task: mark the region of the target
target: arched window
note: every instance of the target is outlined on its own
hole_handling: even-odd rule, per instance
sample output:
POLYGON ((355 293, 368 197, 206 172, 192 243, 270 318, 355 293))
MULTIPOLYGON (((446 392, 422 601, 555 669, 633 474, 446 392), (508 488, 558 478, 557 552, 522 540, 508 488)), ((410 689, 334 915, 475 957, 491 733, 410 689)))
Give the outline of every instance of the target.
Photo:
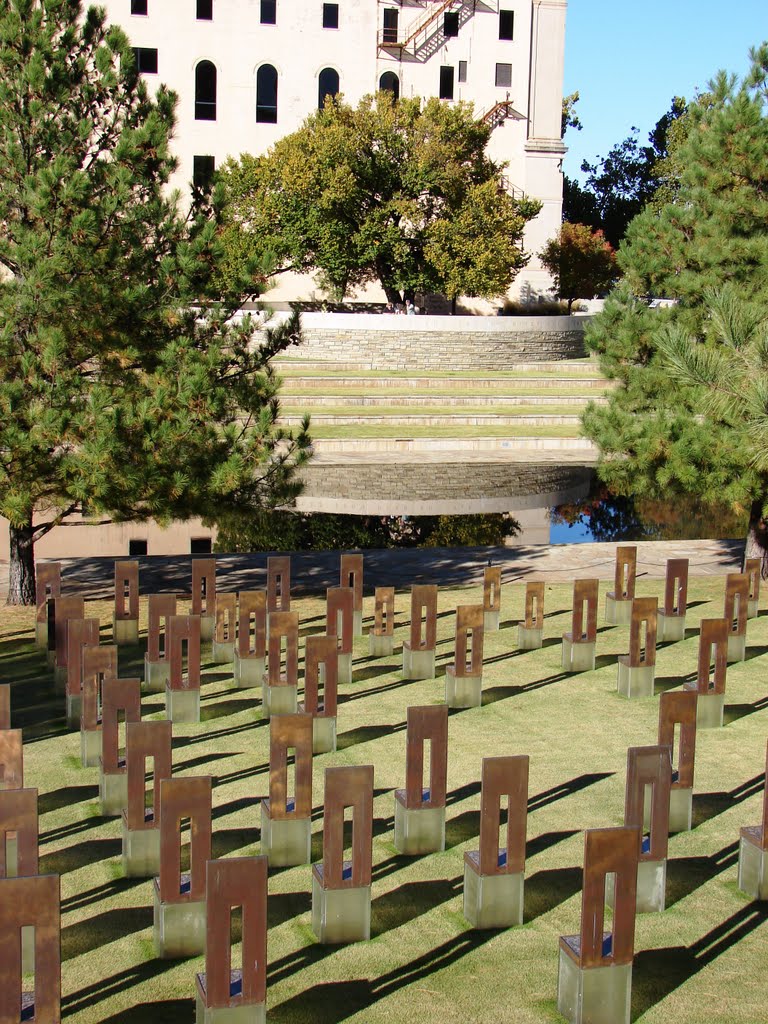
POLYGON ((277 101, 278 79, 277 71, 273 66, 265 64, 258 69, 256 79, 256 121, 262 123, 277 123, 277 101))
POLYGON ((394 100, 399 99, 400 85, 398 76, 393 72, 388 71, 381 75, 379 83, 379 89, 392 92, 394 100))
POLYGON ((326 97, 334 98, 339 92, 339 74, 332 68, 325 68, 320 72, 318 81, 319 85, 318 92, 318 106, 320 110, 324 107, 326 97))
POLYGON ((216 120, 217 87, 217 73, 214 64, 206 60, 200 62, 195 69, 195 120, 216 120))

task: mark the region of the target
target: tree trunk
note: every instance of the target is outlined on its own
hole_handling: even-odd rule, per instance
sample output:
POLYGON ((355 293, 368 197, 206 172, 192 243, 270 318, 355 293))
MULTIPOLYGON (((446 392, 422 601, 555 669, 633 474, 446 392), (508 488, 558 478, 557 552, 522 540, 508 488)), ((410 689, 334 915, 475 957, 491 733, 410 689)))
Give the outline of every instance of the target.
POLYGON ((768 523, 763 517, 763 509, 765 502, 763 498, 759 498, 752 502, 745 552, 745 558, 761 558, 761 579, 768 579, 768 523))
POLYGON ((33 528, 31 523, 22 527, 9 526, 9 537, 10 553, 9 566, 8 605, 34 605, 36 601, 36 591, 33 528))

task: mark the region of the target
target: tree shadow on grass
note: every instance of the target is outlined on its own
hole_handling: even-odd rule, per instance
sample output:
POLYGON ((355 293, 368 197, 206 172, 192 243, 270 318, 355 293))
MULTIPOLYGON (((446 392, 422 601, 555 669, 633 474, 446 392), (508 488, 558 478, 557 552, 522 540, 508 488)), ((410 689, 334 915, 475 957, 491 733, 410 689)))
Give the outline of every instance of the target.
POLYGON ((120 856, 123 845, 119 839, 93 839, 82 841, 76 845, 41 856, 39 862, 39 874, 57 874, 62 875, 86 866, 94 865, 105 859, 120 856))
POLYGON ((408 985, 421 981, 461 960, 464 956, 476 950, 498 934, 494 931, 481 932, 468 930, 456 936, 425 954, 372 980, 355 980, 338 982, 318 983, 269 1010, 274 1022, 292 1022, 304 1024, 336 1024, 370 1007, 380 1000, 408 985))
POLYGON ((760 903, 751 903, 736 911, 733 915, 688 947, 679 946, 640 951, 635 955, 632 982, 632 1021, 637 1020, 651 1008, 768 920, 768 907, 760 903))
POLYGON ((763 792, 765 784, 765 774, 760 774, 727 792, 720 791, 710 793, 694 794, 693 801, 692 828, 695 828, 730 809, 744 801, 763 792))
POLYGON ((667 864, 666 887, 666 907, 668 908, 687 896, 725 870, 737 866, 739 843, 736 841, 726 846, 713 855, 707 856, 693 856, 670 859, 667 864))
POLYGON ((83 955, 119 939, 126 935, 145 930, 153 926, 153 909, 149 906, 141 907, 121 907, 110 910, 63 928, 61 932, 61 953, 63 961, 83 955))

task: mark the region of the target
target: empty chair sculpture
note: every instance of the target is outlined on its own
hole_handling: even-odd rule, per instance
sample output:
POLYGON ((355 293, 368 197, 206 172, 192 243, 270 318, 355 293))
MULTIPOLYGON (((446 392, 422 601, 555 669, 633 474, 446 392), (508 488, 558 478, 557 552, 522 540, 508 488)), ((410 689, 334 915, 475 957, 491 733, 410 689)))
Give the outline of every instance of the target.
POLYGON ((479 849, 464 853, 464 915, 474 928, 503 928, 522 924, 526 843, 529 759, 526 755, 484 758, 482 764, 482 780, 479 849), (502 820, 502 804, 507 801, 507 820, 502 844, 499 837, 502 820))
POLYGON ((264 1024, 266 1017, 267 895, 267 863, 265 857, 240 857, 208 861, 206 877, 206 911, 207 927, 205 972, 196 975, 196 1024, 213 1024, 230 1019, 248 1024, 264 1024), (233 912, 238 906, 241 910, 242 951, 239 969, 233 962, 233 912))
POLYGON ((289 715, 275 715, 270 720, 269 798, 261 801, 261 851, 268 859, 270 866, 288 866, 309 863, 311 858, 312 770, 312 719, 310 715, 297 713, 289 715), (289 793, 288 751, 294 751, 294 791, 289 793))
POLYGON ((148 618, 147 651, 145 655, 145 669, 144 678, 145 688, 151 692, 164 692, 169 681, 170 661, 168 654, 168 622, 170 618, 177 615, 177 596, 173 594, 153 594, 148 596, 148 618))
POLYGON ((376 587, 374 598, 374 625, 369 635, 369 652, 371 656, 378 657, 393 655, 394 645, 395 587, 376 587))
POLYGON ((762 565, 762 559, 758 558, 746 558, 744 565, 744 571, 749 579, 748 608, 748 618, 752 618, 757 617, 759 609, 760 590, 762 565))
MULTIPOLYGON (((658 744, 677 752, 677 766, 673 760, 670 795, 669 824, 670 833, 690 830, 692 826, 692 809, 697 721, 697 704, 698 696, 695 691, 666 691, 661 695, 659 711, 658 744), (676 740, 676 729, 680 732, 676 740)), ((650 820, 650 808, 646 808, 646 827, 650 820)))
POLYGON ((724 702, 727 670, 728 622, 724 619, 703 619, 700 625, 700 638, 696 680, 684 682, 684 690, 697 692, 697 728, 717 728, 723 725, 724 702))
POLYGON ((153 883, 154 905, 154 927, 153 932, 155 951, 159 957, 172 958, 200 955, 205 951, 206 929, 206 866, 211 857, 212 835, 212 780, 210 776, 192 776, 179 778, 165 778, 160 781, 160 870, 153 883), (181 858, 182 824, 189 821, 190 848, 188 873, 182 871, 181 858))
POLYGON ((437 585, 413 585, 411 592, 411 613, 409 638, 403 642, 403 676, 409 679, 435 679, 435 671, 437 616, 437 585))
POLYGON ((627 624, 630 620, 632 604, 635 594, 637 555, 637 547, 633 545, 621 545, 616 548, 615 564, 614 587, 613 591, 609 591, 606 596, 606 622, 610 624, 627 624))
POLYGON ((216 597, 215 626, 212 648, 212 659, 214 663, 221 664, 233 663, 236 631, 237 607, 237 595, 233 593, 219 593, 216 597))
POLYGON ((579 935, 560 936, 557 1010, 572 1024, 629 1024, 630 1018, 636 908, 637 875, 640 828, 624 827, 587 830, 584 835, 584 857, 581 923, 579 935), (609 876, 613 877, 614 894, 612 927, 610 932, 605 931, 606 888, 609 876))
POLYGON ((595 668, 597 619, 599 583, 596 579, 574 581, 572 620, 571 631, 563 634, 561 663, 564 671, 573 673, 593 670, 595 668))
POLYGON ((440 851, 445 848, 445 817, 448 755, 447 749, 448 727, 448 708, 444 705, 409 707, 407 711, 406 752, 406 788, 395 790, 395 846, 401 854, 416 855, 440 851), (430 755, 425 778, 425 750, 428 746, 430 755))
POLYGON ((23 746, 22 729, 7 729, 0 732, 0 790, 14 790, 23 788, 23 746))
POLYGON ((544 610, 544 602, 545 586, 542 581, 530 581, 526 583, 525 594, 525 602, 524 621, 518 625, 518 649, 523 650, 532 650, 541 649, 543 642, 544 610))
POLYGON ((364 941, 370 938, 374 769, 372 765, 329 767, 325 773, 323 839, 323 859, 312 866, 312 928, 320 943, 331 944, 364 941), (351 809, 351 860, 345 860, 345 813, 351 809))
POLYGON ((495 632, 499 630, 501 606, 501 587, 502 581, 501 566, 488 565, 484 568, 483 590, 484 628, 486 632, 495 632))
POLYGON ((289 556, 272 556, 267 559, 267 611, 269 616, 275 612, 289 612, 291 608, 291 564, 289 556))
POLYGON ((81 760, 84 767, 98 767, 101 753, 102 696, 104 684, 107 680, 116 678, 118 670, 117 645, 103 645, 101 646, 88 646, 83 649, 82 666, 81 710, 80 728, 81 732, 81 760))
MULTIPOLYGON (((759 825, 741 827, 740 832, 740 840, 738 874, 738 888, 756 900, 768 900, 768 782, 764 788, 762 806, 762 819, 759 825)), ((766 758, 766 778, 768 781, 768 752, 766 758)))
POLYGON ((268 617, 268 649, 267 672, 263 683, 262 716, 267 719, 273 714, 294 714, 297 708, 298 667, 298 634, 299 626, 298 613, 290 611, 271 612, 268 617))
POLYGON ((665 580, 664 607, 658 611, 657 630, 657 638, 660 643, 680 640, 685 638, 685 630, 689 565, 689 559, 668 559, 666 565, 666 576, 665 580))
POLYGON ((618 674, 617 687, 620 694, 628 698, 652 697, 654 693, 656 654, 657 622, 657 599, 653 597, 634 598, 631 612, 629 654, 618 657, 618 674))
POLYGON ((744 661, 746 657, 746 636, 748 613, 750 578, 745 574, 727 574, 726 581, 724 609, 723 617, 728 624, 727 658, 728 662, 744 661))
POLYGON ((32 1021, 41 1024, 57 1024, 61 1020, 60 883, 58 875, 35 875, 0 879, 0 1023, 15 1024, 20 1021, 32 1021), (25 929, 34 929, 34 989, 30 991, 24 988, 23 952, 23 936, 25 929))
POLYGON ((65 680, 66 708, 67 725, 71 728, 79 728, 81 715, 82 697, 83 651, 86 646, 96 647, 99 643, 99 620, 95 618, 86 619, 69 619, 67 625, 67 664, 65 680))
POLYGON ((114 585, 113 642, 118 645, 138 644, 139 634, 139 565, 137 561, 116 561, 114 568, 114 585))
POLYGON ((120 755, 119 732, 120 719, 124 719, 126 731, 129 723, 139 723, 141 715, 141 698, 139 681, 130 679, 109 679, 104 682, 102 697, 101 745, 99 793, 102 816, 119 816, 127 805, 128 797, 127 769, 125 757, 120 755))
POLYGON ((239 688, 261 687, 266 669, 267 639, 267 596, 266 591, 239 592, 238 599, 237 639, 234 651, 234 685, 239 688))
POLYGON ((363 635, 363 574, 364 562, 363 555, 358 553, 343 553, 340 560, 340 588, 350 587, 353 592, 353 636, 358 637, 363 635))
POLYGON ((322 635, 307 636, 305 650, 304 702, 297 705, 297 711, 311 715, 313 732, 312 753, 324 753, 336 750, 338 679, 338 651, 336 638, 322 635))
POLYGON ((215 625, 216 583, 216 559, 193 558, 192 563, 192 576, 191 613, 200 617, 200 637, 203 642, 212 641, 215 625))
POLYGON ((167 635, 169 670, 166 688, 166 716, 169 721, 179 723, 196 723, 200 721, 201 647, 202 618, 197 615, 175 616, 167 620, 167 635))
POLYGON ((447 706, 458 708, 480 707, 482 703, 482 684, 484 629, 484 610, 482 605, 467 605, 457 607, 456 618, 455 662, 446 666, 445 687, 445 698, 447 706))
POLYGON ((49 604, 61 595, 61 566, 59 562, 37 562, 36 567, 36 605, 35 628, 35 640, 38 647, 47 650, 49 646, 48 626, 49 622, 49 604))
POLYGON ((160 873, 160 822, 161 818, 160 787, 162 780, 171 777, 172 754, 171 749, 171 723, 167 721, 150 721, 126 724, 127 803, 122 813, 122 854, 123 872, 128 877, 154 877, 160 873), (152 804, 147 806, 146 775, 149 760, 152 762, 152 804))

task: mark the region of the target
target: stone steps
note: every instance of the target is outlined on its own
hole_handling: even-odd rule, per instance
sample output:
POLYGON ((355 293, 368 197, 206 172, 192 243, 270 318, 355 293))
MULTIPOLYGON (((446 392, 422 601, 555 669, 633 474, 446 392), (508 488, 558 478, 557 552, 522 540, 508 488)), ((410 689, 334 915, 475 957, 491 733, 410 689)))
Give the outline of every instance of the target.
MULTIPOLYGON (((490 376, 504 379, 514 376, 526 377, 547 374, 558 376, 594 377, 598 375, 596 361, 588 359, 579 360, 545 361, 526 363, 511 363, 506 370, 488 374, 446 370, 444 374, 439 371, 421 372, 420 377, 467 379, 490 376)), ((401 376, 407 379, 412 375, 408 370, 378 370, 363 361, 324 361, 320 364, 314 359, 280 356, 271 361, 281 375, 290 376, 307 374, 317 376, 333 376, 346 373, 360 378, 374 378, 382 375, 394 377, 401 376)))
POLYGON ((320 375, 305 375, 286 378, 281 390, 283 394, 294 394, 306 391, 322 390, 327 394, 331 389, 335 392, 348 391, 357 394, 363 394, 367 391, 392 390, 408 393, 418 389, 429 390, 438 389, 447 393, 492 390, 504 393, 525 392, 532 390, 560 390, 567 394, 578 394, 583 391, 604 391, 615 385, 604 378, 595 376, 576 379, 537 376, 512 378, 498 376, 461 378, 448 376, 426 377, 422 376, 398 377, 387 374, 376 377, 363 378, 345 375, 324 376, 320 375))
POLYGON ((320 455, 364 455, 368 454, 379 455, 390 457, 402 452, 433 454, 448 459, 455 454, 479 453, 500 456, 506 453, 537 450, 570 452, 586 465, 590 465, 596 460, 597 450, 591 442, 581 437, 559 437, 511 436, 497 437, 486 436, 466 437, 426 437, 320 438, 313 440, 313 448, 320 455))
POLYGON ((553 414, 584 408, 590 400, 602 405, 606 400, 604 396, 559 395, 491 395, 487 394, 475 395, 461 394, 439 395, 429 394, 396 395, 322 394, 298 395, 282 390, 280 402, 283 410, 306 409, 328 410, 330 414, 336 414, 343 409, 380 409, 384 408, 398 410, 398 415, 408 414, 410 410, 424 407, 447 410, 455 407, 480 412, 492 407, 518 409, 521 416, 534 409, 538 414, 541 409, 550 410, 553 414))
MULTIPOLYGON (((318 427, 333 425, 344 426, 368 426, 390 424, 400 429, 404 427, 453 426, 577 426, 581 418, 577 415, 506 415, 483 414, 427 415, 384 415, 380 414, 362 415, 336 415, 314 414, 311 420, 310 433, 316 432, 318 427)), ((286 426, 298 426, 302 420, 302 416, 282 415, 279 419, 279 423, 286 426)))

